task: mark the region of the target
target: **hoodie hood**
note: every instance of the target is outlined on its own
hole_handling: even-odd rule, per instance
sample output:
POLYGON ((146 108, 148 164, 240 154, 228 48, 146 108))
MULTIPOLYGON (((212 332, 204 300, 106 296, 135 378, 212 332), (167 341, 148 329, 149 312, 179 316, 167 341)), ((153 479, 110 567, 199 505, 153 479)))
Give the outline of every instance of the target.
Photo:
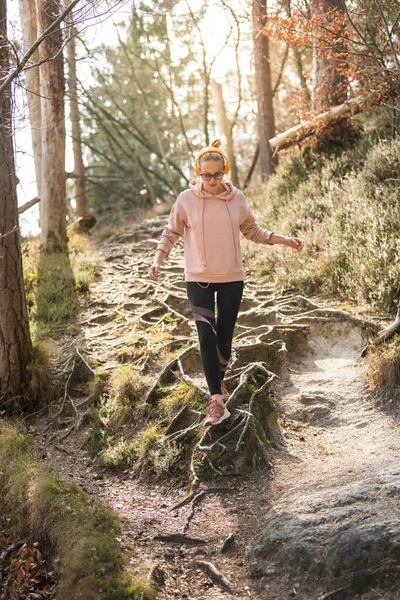
MULTIPOLYGON (((205 199, 211 198, 215 199, 224 200, 226 201, 231 199, 235 195, 237 188, 233 186, 230 182, 224 181, 220 181, 224 189, 221 193, 216 195, 206 192, 202 185, 201 192, 201 196, 205 199)), ((193 179, 195 180, 190 181, 189 186, 195 195, 198 196, 198 189, 199 183, 198 179, 193 179)))
POLYGON ((230 182, 224 181, 220 181, 224 189, 220 194, 211 194, 204 190, 203 186, 201 186, 199 194, 199 179, 194 179, 189 184, 191 190, 199 201, 199 224, 199 238, 198 242, 200 247, 198 249, 203 269, 207 266, 206 247, 204 237, 204 228, 203 224, 204 220, 204 201, 210 200, 225 201, 231 220, 231 226, 235 250, 235 262, 237 262, 240 251, 237 244, 232 217, 229 205, 229 200, 236 194, 237 190, 230 182))

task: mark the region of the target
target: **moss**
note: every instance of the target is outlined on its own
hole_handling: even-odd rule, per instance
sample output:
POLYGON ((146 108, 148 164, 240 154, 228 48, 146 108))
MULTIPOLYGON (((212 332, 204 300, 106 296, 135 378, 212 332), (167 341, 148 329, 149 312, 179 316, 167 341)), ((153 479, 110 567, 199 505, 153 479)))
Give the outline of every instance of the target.
POLYGON ((139 433, 135 441, 135 446, 137 457, 137 464, 140 465, 148 454, 154 447, 156 443, 160 440, 161 435, 161 429, 160 424, 156 423, 150 425, 139 433))
POLYGON ((195 389, 183 382, 173 388, 169 388, 161 392, 161 398, 157 404, 157 411, 160 411, 161 415, 171 418, 187 403, 191 409, 202 412, 206 410, 208 402, 208 400, 198 393, 195 389))
POLYGON ((142 582, 136 582, 127 570, 116 536, 120 534, 121 528, 116 516, 84 494, 75 484, 68 484, 51 474, 36 458, 32 445, 22 434, 11 428, 6 422, 0 422, 0 461, 2 473, 0 480, 0 513, 4 513, 10 519, 9 524, 14 536, 41 542, 51 556, 58 559, 60 582, 57 597, 61 600, 71 599, 96 600, 116 598, 140 598, 147 586, 142 582))

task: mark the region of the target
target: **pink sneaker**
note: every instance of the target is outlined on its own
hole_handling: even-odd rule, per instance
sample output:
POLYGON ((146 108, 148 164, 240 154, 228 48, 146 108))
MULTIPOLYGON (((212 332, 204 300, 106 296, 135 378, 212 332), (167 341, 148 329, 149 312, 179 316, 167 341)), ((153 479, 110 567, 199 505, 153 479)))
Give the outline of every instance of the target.
POLYGON ((226 403, 229 398, 230 398, 230 394, 227 389, 223 380, 221 380, 221 394, 225 403, 226 403))
POLYGON ((230 416, 230 413, 225 406, 222 399, 215 398, 211 398, 211 399, 204 425, 217 425, 230 416))

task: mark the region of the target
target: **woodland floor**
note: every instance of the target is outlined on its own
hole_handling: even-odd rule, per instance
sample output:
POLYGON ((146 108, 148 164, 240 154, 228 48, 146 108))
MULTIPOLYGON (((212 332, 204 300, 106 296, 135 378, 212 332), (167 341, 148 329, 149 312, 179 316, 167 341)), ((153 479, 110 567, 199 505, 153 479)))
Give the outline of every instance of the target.
MULTIPOLYGON (((179 532, 186 521, 191 506, 169 511, 186 495, 186 490, 170 481, 159 483, 104 469, 85 449, 88 423, 64 437, 76 417, 64 410, 64 418, 57 418, 58 429, 48 426, 57 416, 63 400, 63 389, 47 413, 30 419, 29 432, 35 439, 44 461, 59 474, 79 484, 84 490, 115 510, 125 521, 121 541, 130 563, 144 576, 155 563, 164 571, 165 583, 159 598, 218 599, 232 597, 197 567, 196 560, 210 561, 230 581, 237 598, 280 600, 293 597, 303 600, 358 598, 396 598, 381 592, 350 596, 339 593, 330 595, 318 577, 304 578, 295 565, 271 561, 252 549, 271 516, 290 515, 300 521, 316 515, 322 516, 335 506, 334 496, 341 490, 351 495, 353 487, 375 482, 379 489, 373 505, 354 510, 350 518, 360 522, 399 514, 400 443, 397 416, 381 410, 365 384, 365 365, 359 354, 367 340, 367 323, 341 311, 336 312, 318 299, 307 300, 289 293, 275 295, 272 289, 260 289, 248 276, 234 343, 240 364, 262 361, 280 376, 271 385, 276 411, 276 430, 270 441, 270 467, 256 465, 250 473, 243 475, 243 469, 215 479, 212 484, 222 488, 221 492, 207 495, 197 509, 187 533, 208 541, 195 546, 152 539, 157 535, 179 532), (232 548, 225 553, 220 552, 221 545, 230 532, 236 537, 232 548), (269 365, 270 349, 271 338, 276 352, 269 365)), ((182 279, 182 246, 178 245, 162 271, 160 283, 149 282, 146 275, 166 218, 160 217, 142 223, 140 229, 97 244, 97 249, 104 257, 101 273, 91 290, 78 317, 67 328, 54 335, 58 352, 53 367, 59 378, 77 346, 88 360, 94 360, 103 372, 121 365, 121 351, 149 337, 152 351, 137 360, 153 382, 167 362, 156 350, 166 344, 175 354, 189 341, 195 342, 196 338, 182 279), (168 313, 172 320, 163 320, 168 313)), ((206 388, 198 360, 187 365, 187 372, 197 385, 206 388)), ((77 411, 82 414, 88 407, 83 405, 77 411)), ((78 393, 74 400, 77 406, 81 399, 78 393)))

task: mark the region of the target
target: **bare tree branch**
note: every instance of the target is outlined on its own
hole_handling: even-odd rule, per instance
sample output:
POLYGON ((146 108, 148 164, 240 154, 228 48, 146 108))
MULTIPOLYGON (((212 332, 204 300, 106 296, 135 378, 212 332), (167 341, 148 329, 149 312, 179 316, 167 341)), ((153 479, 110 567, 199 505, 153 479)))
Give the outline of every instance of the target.
POLYGON ((65 18, 81 0, 72 0, 71 4, 60 13, 59 17, 52 22, 52 23, 33 44, 25 54, 14 69, 9 74, 3 81, 0 87, 0 95, 5 91, 10 84, 19 74, 23 70, 29 59, 44 40, 48 36, 56 29, 65 18))

